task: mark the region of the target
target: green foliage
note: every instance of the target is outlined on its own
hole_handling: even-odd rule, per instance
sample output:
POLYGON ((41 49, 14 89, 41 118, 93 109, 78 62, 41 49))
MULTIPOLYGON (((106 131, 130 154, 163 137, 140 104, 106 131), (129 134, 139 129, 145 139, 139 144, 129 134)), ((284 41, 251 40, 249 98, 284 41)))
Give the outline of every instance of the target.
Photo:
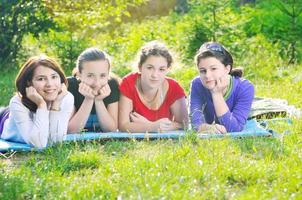
MULTIPOLYGON (((302 139, 301 134, 302 126, 299 119, 294 119, 293 125, 272 125, 280 133, 286 130, 292 131, 289 135, 280 134, 280 138, 259 138, 199 140, 195 133, 189 132, 186 138, 179 140, 133 141, 82 142, 58 144, 41 152, 19 153, 9 160, 1 159, 0 164, 0 199, 171 199, 298 199, 302 198, 301 187, 301 157, 302 139)), ((79 53, 88 46, 96 46, 113 56, 113 71, 122 76, 136 67, 135 57, 138 50, 145 42, 156 39, 165 42, 174 52, 175 62, 169 76, 174 77, 185 89, 188 95, 190 81, 198 74, 193 59, 196 51, 203 42, 214 39, 226 46, 234 56, 235 64, 243 66, 245 76, 255 84, 256 95, 285 99, 291 104, 302 108, 301 92, 302 82, 301 64, 298 59, 294 64, 288 65, 290 57, 288 46, 293 41, 298 41, 295 45, 297 52, 301 52, 300 32, 301 16, 297 17, 297 29, 290 29, 290 15, 293 1, 283 1, 283 6, 279 7, 274 3, 280 1, 257 1, 255 7, 246 6, 238 8, 237 1, 188 1, 189 9, 187 13, 181 14, 173 12, 166 16, 153 16, 144 19, 140 22, 133 19, 128 23, 123 23, 123 13, 132 2, 134 6, 142 5, 146 1, 114 1, 120 4, 115 5, 108 1, 86 1, 82 0, 68 1, 42 0, 47 6, 49 14, 54 17, 62 30, 54 30, 46 34, 41 33, 38 41, 33 34, 25 34, 17 59, 22 64, 29 56, 42 53, 58 58, 69 75, 79 53)), ((1 96, 0 105, 7 105, 14 91, 14 79, 17 73, 18 65, 11 63, 2 65, 2 76, 0 80, 1 96)))
POLYGON ((70 32, 75 32, 81 36, 85 35, 87 37, 94 37, 101 32, 106 32, 110 26, 113 30, 117 24, 121 23, 121 18, 124 16, 129 16, 130 14, 127 9, 130 6, 134 7, 143 4, 146 0, 115 0, 117 1, 105 0, 100 1, 98 0, 92 0, 88 1, 80 0, 67 1, 53 0, 43 0, 48 8, 49 12, 55 20, 57 22, 63 27, 70 32))
POLYGON ((87 38, 79 37, 77 35, 67 31, 63 32, 59 32, 51 31, 44 40, 44 41, 48 47, 48 51, 52 51, 60 62, 67 75, 71 75, 71 70, 75 67, 76 61, 77 58, 82 51, 86 48, 90 46, 90 43, 87 38))
POLYGON ((272 3, 271 1, 264 1, 258 4, 257 9, 245 9, 245 10, 249 16, 250 20, 245 26, 245 30, 248 34, 248 36, 252 36, 256 34, 261 33, 265 35, 267 39, 274 43, 279 43, 281 48, 280 55, 283 59, 288 58, 288 63, 293 63, 301 58, 301 48, 302 44, 298 38, 302 35, 302 6, 301 1, 281 1, 277 0, 272 3))
POLYGON ((42 32, 46 32, 50 27, 54 27, 54 24, 52 20, 48 15, 47 11, 42 3, 38 1, 33 1, 17 0, 13 1, 5 0, 0 3, 0 41, 0 62, 5 63, 14 62, 19 49, 20 49, 24 35, 31 33, 36 37, 42 32))

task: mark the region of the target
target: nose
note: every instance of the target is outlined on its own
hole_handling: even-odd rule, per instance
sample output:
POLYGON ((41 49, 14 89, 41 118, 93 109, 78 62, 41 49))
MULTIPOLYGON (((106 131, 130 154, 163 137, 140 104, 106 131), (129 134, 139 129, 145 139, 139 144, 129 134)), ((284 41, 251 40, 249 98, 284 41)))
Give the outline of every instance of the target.
POLYGON ((153 77, 151 78, 156 78, 157 77, 159 72, 157 71, 159 70, 153 70, 151 76, 153 77))
POLYGON ((100 78, 98 77, 94 78, 94 79, 91 86, 94 88, 97 88, 102 86, 104 81, 100 78))
POLYGON ((54 85, 54 80, 50 79, 52 78, 47 78, 46 82, 46 86, 49 87, 53 85, 54 85))
POLYGON ((205 74, 205 78, 208 79, 211 75, 211 73, 208 69, 205 74))

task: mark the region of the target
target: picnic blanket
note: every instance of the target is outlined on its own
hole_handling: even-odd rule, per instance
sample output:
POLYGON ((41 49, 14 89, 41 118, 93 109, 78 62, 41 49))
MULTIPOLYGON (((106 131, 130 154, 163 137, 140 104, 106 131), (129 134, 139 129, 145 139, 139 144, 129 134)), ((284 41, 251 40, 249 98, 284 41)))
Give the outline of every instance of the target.
MULTIPOLYGON (((176 139, 184 137, 189 134, 193 134, 189 132, 191 131, 186 132, 182 130, 177 131, 168 132, 160 133, 137 133, 115 132, 103 133, 89 132, 73 134, 67 134, 67 135, 64 141, 68 142, 75 141, 84 141, 97 140, 120 139, 168 139, 166 138, 176 139)), ((197 138, 203 139, 216 138, 230 137, 234 138, 243 137, 254 137, 261 136, 272 137, 276 137, 278 134, 272 130, 269 129, 262 124, 258 122, 254 119, 248 120, 245 126, 243 131, 239 132, 232 132, 224 134, 200 133, 196 134, 197 138)), ((8 141, 0 139, 0 152, 17 151, 26 151, 39 150, 27 144, 8 141)))

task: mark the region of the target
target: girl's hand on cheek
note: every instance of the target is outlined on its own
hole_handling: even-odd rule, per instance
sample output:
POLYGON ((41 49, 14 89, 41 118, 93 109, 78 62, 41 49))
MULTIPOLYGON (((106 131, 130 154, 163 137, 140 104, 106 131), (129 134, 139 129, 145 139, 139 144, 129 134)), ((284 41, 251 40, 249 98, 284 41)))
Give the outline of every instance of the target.
POLYGON ((58 94, 57 98, 52 102, 51 107, 50 109, 53 110, 60 110, 60 105, 62 100, 67 93, 67 88, 65 84, 63 82, 61 85, 61 90, 58 94))
POLYGON ((210 91, 214 94, 218 94, 217 93, 223 94, 228 85, 229 81, 229 80, 228 76, 223 76, 219 78, 216 81, 215 87, 210 91))
POLYGON ((110 86, 108 84, 108 83, 102 87, 99 91, 97 96, 96 96, 95 100, 100 101, 104 99, 105 98, 110 95, 111 91, 110 86))
POLYGON ((59 101, 60 102, 67 93, 67 88, 65 84, 63 82, 61 85, 61 90, 58 95, 55 101, 59 101))
POLYGON ((89 99, 93 99, 95 98, 95 94, 93 90, 90 86, 83 82, 82 81, 79 85, 79 93, 83 95, 84 97, 89 99))
POLYGON ((40 108, 45 106, 46 108, 46 103, 42 96, 41 96, 33 86, 30 86, 26 88, 26 94, 27 98, 31 100, 33 102, 40 108))

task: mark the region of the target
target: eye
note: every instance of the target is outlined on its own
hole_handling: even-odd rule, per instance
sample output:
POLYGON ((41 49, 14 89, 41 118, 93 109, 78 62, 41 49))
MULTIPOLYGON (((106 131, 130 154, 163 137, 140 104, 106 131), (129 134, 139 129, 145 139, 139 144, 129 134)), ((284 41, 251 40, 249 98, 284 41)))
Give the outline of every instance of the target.
POLYGON ((51 78, 54 79, 58 79, 60 77, 57 75, 52 75, 51 78))
POLYGON ((206 74, 206 70, 202 69, 199 70, 200 74, 206 74))
POLYGON ((39 77, 35 79, 38 81, 43 81, 47 79, 44 77, 39 77))
POLYGON ((92 74, 88 74, 87 77, 90 78, 94 77, 94 75, 92 74))
POLYGON ((161 73, 162 72, 166 71, 166 68, 160 68, 161 73))
POLYGON ((101 74, 100 77, 102 78, 106 78, 106 74, 101 74))

